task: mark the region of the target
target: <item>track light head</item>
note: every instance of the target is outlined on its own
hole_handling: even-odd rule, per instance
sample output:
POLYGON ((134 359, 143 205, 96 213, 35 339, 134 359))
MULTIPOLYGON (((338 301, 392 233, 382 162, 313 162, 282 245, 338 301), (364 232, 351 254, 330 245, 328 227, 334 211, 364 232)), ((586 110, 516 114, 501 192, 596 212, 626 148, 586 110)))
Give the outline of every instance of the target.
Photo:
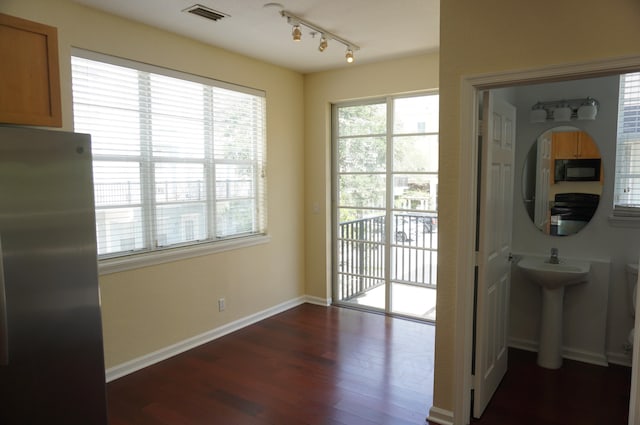
POLYGON ((323 35, 322 34, 318 48, 319 51, 322 52, 328 47, 328 43, 327 38, 323 35))
POLYGON ((296 24, 293 26, 292 35, 294 41, 299 41, 301 40, 302 32, 299 24, 296 24))
POLYGON ((348 63, 352 63, 354 60, 353 50, 350 48, 348 48, 345 55, 346 60, 348 63))

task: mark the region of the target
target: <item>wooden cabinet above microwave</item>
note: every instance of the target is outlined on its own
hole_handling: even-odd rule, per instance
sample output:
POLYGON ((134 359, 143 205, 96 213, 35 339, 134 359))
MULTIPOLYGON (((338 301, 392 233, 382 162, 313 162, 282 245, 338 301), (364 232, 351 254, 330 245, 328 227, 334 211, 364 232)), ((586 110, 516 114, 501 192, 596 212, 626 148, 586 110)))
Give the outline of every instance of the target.
POLYGON ((57 127, 62 127, 57 34, 57 28, 0 13, 0 56, 2 60, 0 67, 0 123, 57 127))
POLYGON ((552 139, 552 155, 553 159, 597 159, 601 157, 599 150, 595 142, 586 132, 580 131, 570 131, 568 132, 554 132, 552 139))

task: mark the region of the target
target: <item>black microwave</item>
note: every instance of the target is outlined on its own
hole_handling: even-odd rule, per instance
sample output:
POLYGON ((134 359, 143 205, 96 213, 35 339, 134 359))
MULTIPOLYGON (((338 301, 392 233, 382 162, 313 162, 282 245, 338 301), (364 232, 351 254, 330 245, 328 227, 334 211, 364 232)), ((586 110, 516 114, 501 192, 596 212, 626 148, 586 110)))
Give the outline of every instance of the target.
POLYGON ((601 163, 601 159, 591 158, 593 159, 555 159, 555 182, 564 181, 600 181, 601 163))

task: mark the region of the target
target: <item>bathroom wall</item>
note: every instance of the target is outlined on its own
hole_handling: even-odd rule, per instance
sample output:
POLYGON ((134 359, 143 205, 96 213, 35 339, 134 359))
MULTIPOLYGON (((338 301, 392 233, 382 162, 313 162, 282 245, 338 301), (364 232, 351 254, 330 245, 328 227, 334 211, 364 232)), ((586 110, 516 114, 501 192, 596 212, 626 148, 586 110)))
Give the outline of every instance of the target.
MULTIPOLYGON (((604 184, 599 207, 590 223, 578 234, 562 237, 545 235, 535 227, 526 212, 522 198, 522 181, 520 172, 516 172, 514 191, 513 248, 515 254, 529 254, 548 255, 551 247, 558 248, 561 257, 593 260, 594 269, 587 285, 566 288, 564 311, 565 350, 570 356, 597 363, 599 358, 615 363, 630 364, 630 357, 624 351, 623 346, 633 325, 629 307, 624 266, 629 262, 637 262, 640 251, 640 228, 617 227, 610 220, 613 202, 618 88, 619 77, 606 77, 517 87, 513 89, 513 99, 518 111, 517 128, 516 170, 522 170, 527 153, 539 135, 556 125, 552 122, 533 124, 529 122, 529 110, 538 101, 593 97, 600 101, 600 111, 595 121, 571 121, 571 125, 589 133, 597 143, 602 155, 604 174, 604 184)), ((538 289, 520 275, 514 267, 512 283, 510 341, 515 345, 536 348, 538 339, 540 302, 538 289)))

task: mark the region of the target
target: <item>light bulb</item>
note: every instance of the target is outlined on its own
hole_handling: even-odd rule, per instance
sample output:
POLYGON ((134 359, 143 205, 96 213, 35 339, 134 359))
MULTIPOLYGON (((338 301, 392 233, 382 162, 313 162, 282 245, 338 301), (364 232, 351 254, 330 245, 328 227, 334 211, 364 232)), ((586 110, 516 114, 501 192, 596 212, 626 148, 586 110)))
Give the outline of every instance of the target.
POLYGON ((577 111, 577 118, 581 120, 595 120, 598 112, 598 104, 596 100, 591 98, 587 98, 580 106, 577 111))
POLYGON ((328 47, 328 43, 326 38, 323 36, 322 35, 318 49, 321 53, 322 52, 328 47))
POLYGON ((351 49, 347 49, 346 55, 345 56, 348 63, 352 63, 354 60, 353 52, 351 49))
POLYGON ((583 120, 595 120, 598 110, 597 112, 597 107, 594 105, 581 105, 577 111, 577 115, 578 119, 583 120))
POLYGON ((547 117, 547 111, 539 101, 535 105, 534 104, 530 113, 530 121, 533 123, 541 123, 546 121, 547 117))
POLYGON ((569 106, 565 105, 555 108, 553 113, 554 121, 559 122, 566 122, 571 120, 572 110, 569 106))
POLYGON ((299 41, 301 40, 302 32, 299 25, 297 24, 293 26, 292 35, 294 41, 299 41))

